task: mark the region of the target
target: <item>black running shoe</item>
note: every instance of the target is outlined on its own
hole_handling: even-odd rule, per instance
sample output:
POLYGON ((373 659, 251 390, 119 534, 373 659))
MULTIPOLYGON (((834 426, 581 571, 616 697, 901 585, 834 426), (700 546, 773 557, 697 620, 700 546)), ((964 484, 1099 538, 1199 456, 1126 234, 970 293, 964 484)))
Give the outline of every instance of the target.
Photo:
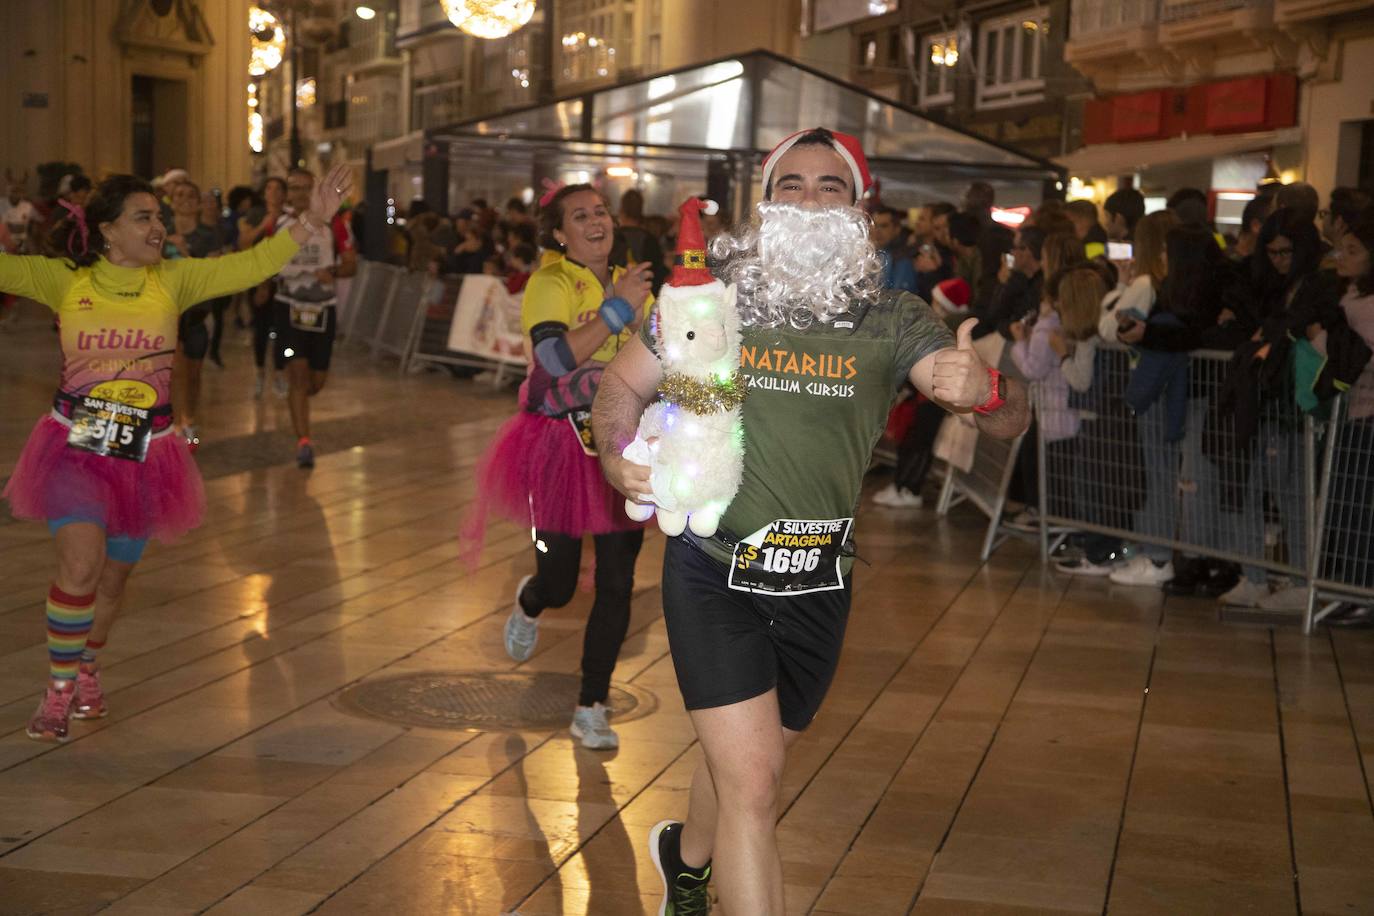
POLYGON ((699 869, 691 869, 682 862, 680 855, 681 822, 666 820, 654 826, 649 837, 651 857, 664 885, 664 897, 657 916, 708 916, 711 907, 708 892, 710 873, 710 863, 699 869))

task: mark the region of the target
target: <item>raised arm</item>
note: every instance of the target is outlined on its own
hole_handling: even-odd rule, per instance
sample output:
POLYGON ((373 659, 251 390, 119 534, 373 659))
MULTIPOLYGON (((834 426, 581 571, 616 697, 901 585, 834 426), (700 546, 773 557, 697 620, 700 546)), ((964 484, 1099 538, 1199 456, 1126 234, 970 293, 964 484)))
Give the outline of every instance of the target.
MULTIPOLYGON (((970 413, 976 407, 987 402, 991 396, 990 378, 985 365, 972 346, 972 332, 978 320, 971 318, 963 321, 958 330, 956 347, 947 347, 930 354, 915 363, 908 377, 918 390, 951 412, 970 413)), ((998 438, 1012 438, 1026 431, 1030 419, 1029 400, 1026 386, 1018 380, 1003 376, 1006 387, 1004 405, 989 414, 975 413, 975 422, 980 431, 998 438)))
POLYGON ((162 273, 180 309, 184 310, 198 303, 253 287, 278 273, 300 249, 292 234, 279 233, 271 238, 245 251, 212 259, 183 259, 163 263, 162 273))
POLYGON ((16 294, 42 303, 56 311, 74 276, 74 271, 60 259, 33 255, 24 256, 0 253, 0 292, 16 294))
POLYGON ((649 467, 631 463, 622 457, 623 450, 635 438, 641 414, 655 396, 662 374, 661 366, 658 359, 639 336, 634 336, 606 367, 593 403, 592 414, 593 437, 597 444, 601 465, 607 480, 614 488, 631 499, 650 497, 649 467))
POLYGON ((287 232, 279 232, 266 242, 239 253, 216 259, 184 260, 165 265, 164 272, 179 306, 184 309, 203 301, 253 287, 278 273, 312 235, 331 231, 330 222, 352 185, 348 166, 338 165, 314 187, 309 210, 299 215, 287 232))

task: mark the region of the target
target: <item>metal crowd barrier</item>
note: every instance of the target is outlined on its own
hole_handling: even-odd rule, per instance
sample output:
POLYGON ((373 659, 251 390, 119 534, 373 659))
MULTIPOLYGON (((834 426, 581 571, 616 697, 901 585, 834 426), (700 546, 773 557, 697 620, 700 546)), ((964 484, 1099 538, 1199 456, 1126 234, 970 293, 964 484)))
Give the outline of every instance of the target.
POLYGON ((1364 403, 1359 391, 1335 399, 1324 457, 1316 517, 1319 523, 1312 556, 1313 582, 1304 624, 1307 631, 1345 600, 1374 601, 1374 412, 1374 403, 1364 403))
POLYGON ((396 285, 404 271, 400 267, 380 262, 362 260, 351 285, 348 305, 339 330, 348 342, 365 344, 371 348, 383 316, 394 293, 396 285))
MULTIPOLYGON (((1025 437, 1021 435, 1009 440, 979 434, 973 429, 965 434, 977 437, 967 471, 948 459, 944 463, 944 478, 936 512, 942 518, 955 506, 967 500, 989 519, 979 558, 984 561, 1012 534, 1002 522, 1009 487, 1025 437)), ((956 425, 964 421, 951 415, 943 422, 956 425)))
POLYGON ((1368 416, 1342 423, 1340 398, 1336 398, 1330 423, 1302 413, 1294 396, 1291 368, 1274 366, 1272 376, 1257 366, 1244 380, 1231 379, 1231 353, 1213 351, 1135 356, 1115 345, 1098 347, 1092 385, 1083 392, 1034 384, 1042 556, 1047 562, 1053 535, 1073 530, 1118 537, 1162 558, 1175 550, 1240 563, 1247 578, 1262 584, 1275 573, 1308 590, 1307 632, 1343 598, 1374 596, 1374 420, 1368 416), (1239 387, 1267 386, 1255 412, 1246 408, 1247 399, 1226 391, 1228 380, 1239 387), (1315 610, 1318 598, 1328 602, 1323 611, 1315 610))
POLYGON ((372 357, 374 361, 383 355, 396 356, 402 373, 406 372, 415 337, 418 332, 418 321, 422 319, 425 306, 424 297, 430 278, 426 273, 407 271, 400 275, 378 321, 377 329, 372 341, 372 357))
POLYGON ((444 275, 445 291, 435 303, 427 301, 430 279, 427 273, 411 271, 381 262, 362 260, 353 281, 340 317, 340 334, 346 340, 366 348, 374 361, 384 356, 396 357, 402 374, 433 365, 491 371, 493 386, 523 375, 522 367, 483 355, 449 349, 448 342, 456 300, 463 281, 462 275, 444 275))
POLYGON ((492 387, 499 387, 508 380, 523 377, 525 371, 523 367, 481 354, 451 349, 448 343, 457 301, 464 275, 447 274, 443 277, 445 291, 441 301, 421 308, 417 312, 416 325, 408 360, 411 370, 430 365, 489 371, 492 387))

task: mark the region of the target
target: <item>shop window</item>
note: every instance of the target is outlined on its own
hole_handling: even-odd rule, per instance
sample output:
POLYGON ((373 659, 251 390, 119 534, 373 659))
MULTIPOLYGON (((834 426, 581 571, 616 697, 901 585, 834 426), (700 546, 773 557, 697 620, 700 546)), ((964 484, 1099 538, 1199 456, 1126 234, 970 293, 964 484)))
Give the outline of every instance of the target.
POLYGON ((980 25, 977 64, 978 77, 977 107, 982 109, 1003 107, 1044 100, 1044 82, 1041 68, 1049 21, 1048 11, 1043 8, 1033 8, 986 21, 980 25))
POLYGON ((955 68, 959 60, 959 52, 957 33, 952 31, 925 35, 921 40, 918 60, 921 76, 919 102, 924 107, 951 104, 954 100, 955 68))

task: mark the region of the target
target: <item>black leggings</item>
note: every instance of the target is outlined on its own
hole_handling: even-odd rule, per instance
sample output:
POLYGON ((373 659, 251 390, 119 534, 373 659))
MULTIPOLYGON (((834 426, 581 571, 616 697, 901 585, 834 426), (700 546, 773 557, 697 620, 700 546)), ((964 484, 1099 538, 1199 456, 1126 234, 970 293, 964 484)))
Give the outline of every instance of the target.
POLYGON ((916 406, 911 424, 898 448, 894 478, 894 482, 900 487, 914 494, 919 494, 931 467, 933 456, 933 447, 946 414, 944 408, 932 401, 924 401, 916 406))
POLYGON ((270 302, 260 307, 255 305, 252 309, 253 353, 256 367, 262 369, 265 365, 266 355, 272 326, 273 310, 270 302))
MULTIPOLYGON (((594 603, 585 629, 582 662, 582 680, 578 704, 586 707, 606 700, 614 668, 628 629, 636 559, 643 542, 643 530, 595 535, 596 566, 594 603)), ((547 546, 547 551, 536 551, 537 570, 520 595, 520 603, 527 616, 538 616, 545 608, 565 606, 574 596, 579 576, 582 539, 540 530, 536 536, 547 546)))
POLYGON ((217 364, 221 362, 221 355, 220 350, 224 327, 225 313, 232 301, 232 297, 219 297, 210 302, 210 311, 213 318, 213 328, 211 332, 209 344, 209 356, 217 364))

